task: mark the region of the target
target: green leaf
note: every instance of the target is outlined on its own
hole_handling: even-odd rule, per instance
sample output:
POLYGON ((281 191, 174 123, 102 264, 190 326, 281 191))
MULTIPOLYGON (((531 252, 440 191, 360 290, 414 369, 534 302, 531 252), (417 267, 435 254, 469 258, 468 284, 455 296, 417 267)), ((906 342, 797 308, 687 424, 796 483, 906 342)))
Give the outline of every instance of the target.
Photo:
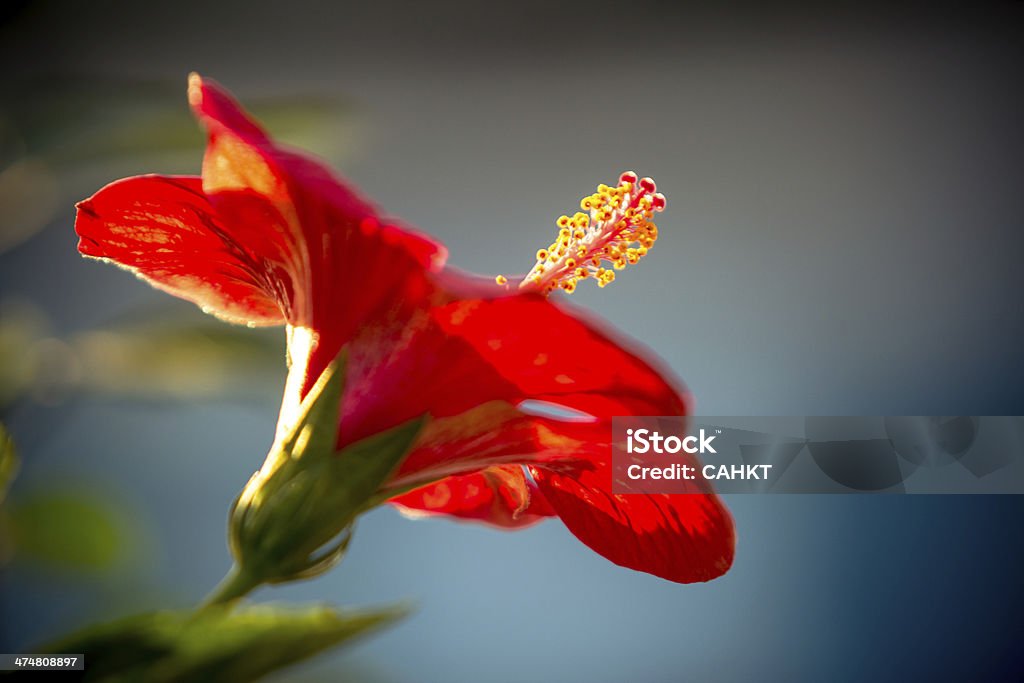
POLYGON ((165 611, 134 616, 108 624, 92 627, 46 646, 47 653, 82 653, 85 657, 85 670, 80 680, 99 683, 126 683, 130 681, 165 683, 184 681, 199 683, 239 683, 257 680, 269 673, 303 660, 393 623, 409 613, 405 607, 391 607, 374 610, 340 610, 324 606, 299 608, 263 605, 230 610, 224 607, 209 607, 197 613, 165 611))

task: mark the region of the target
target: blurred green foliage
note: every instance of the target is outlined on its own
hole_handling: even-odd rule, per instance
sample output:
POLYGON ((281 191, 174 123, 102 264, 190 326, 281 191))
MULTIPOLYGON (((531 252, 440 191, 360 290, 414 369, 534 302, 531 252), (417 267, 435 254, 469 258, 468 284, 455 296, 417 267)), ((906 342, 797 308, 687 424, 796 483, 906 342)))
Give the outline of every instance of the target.
POLYGON ((77 491, 45 490, 19 498, 7 513, 8 527, 14 549, 22 559, 42 563, 51 568, 77 572, 100 573, 107 572, 125 564, 131 548, 138 546, 131 540, 140 537, 129 528, 127 512, 93 494, 77 491))
POLYGON ((274 402, 283 386, 285 371, 285 338, 280 329, 253 329, 228 325, 177 302, 155 307, 142 314, 118 320, 97 328, 62 337, 52 334, 44 312, 25 302, 0 301, 0 410, 21 399, 44 404, 56 404, 74 392, 84 391, 125 398, 159 400, 229 400, 250 401, 259 396, 274 402))
POLYGON ((4 503, 6 496, 11 484, 17 473, 19 463, 15 445, 12 439, 4 426, 0 423, 0 506, 4 503))
POLYGON ((85 655, 86 670, 78 673, 78 680, 99 683, 126 683, 130 682, 167 683, 182 681, 201 683, 237 683, 256 680, 273 671, 303 660, 353 639, 391 624, 408 613, 404 607, 391 607, 375 610, 339 610, 324 606, 300 608, 263 605, 237 608, 210 607, 198 612, 165 611, 130 617, 108 624, 92 627, 51 644, 44 651, 54 653, 80 653, 85 655))
POLYGON ((18 558, 53 570, 102 576, 127 565, 133 551, 145 546, 145 537, 131 513, 109 496, 103 496, 80 483, 64 489, 53 487, 36 490, 9 500, 7 494, 17 473, 19 463, 14 442, 4 426, 0 423, 0 566, 7 563, 17 554, 18 558))
MULTIPOLYGON (((17 145, 25 155, 43 157, 53 166, 92 165, 116 158, 153 159, 161 155, 185 153, 192 157, 192 166, 197 170, 204 138, 187 109, 186 90, 187 73, 178 80, 108 78, 83 75, 40 77, 7 85, 12 94, 3 112, 21 143, 17 145)), ((245 92, 244 101, 260 121, 280 139, 329 154, 349 147, 355 108, 350 100, 337 96, 275 93, 271 95, 245 92)))

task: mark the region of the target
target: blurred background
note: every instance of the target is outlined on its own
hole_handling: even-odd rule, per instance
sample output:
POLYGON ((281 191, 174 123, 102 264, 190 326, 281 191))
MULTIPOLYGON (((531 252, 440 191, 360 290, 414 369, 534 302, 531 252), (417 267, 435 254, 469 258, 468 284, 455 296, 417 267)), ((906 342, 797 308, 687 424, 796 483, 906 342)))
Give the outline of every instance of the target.
MULTIPOLYGON (((605 290, 582 286, 573 299, 646 344, 686 381, 703 415, 1024 415, 1024 310, 1021 306, 1024 2, 802 6, 755 3, 719 7, 641 0, 629 3, 319 2, 97 2, 12 2, 0 9, 0 53, 6 72, 0 99, 0 412, 21 453, 21 471, 5 502, 0 549, 0 652, 15 652, 90 621, 157 607, 191 605, 229 568, 224 529, 228 506, 270 446, 284 373, 282 333, 224 326, 120 272, 77 256, 73 204, 115 178, 140 173, 198 173, 204 139, 186 109, 185 76, 194 69, 227 85, 278 137, 323 155, 384 208, 445 241, 455 266, 486 273, 525 271, 579 197, 628 168, 655 178, 669 200, 656 250, 605 290)), ((1024 676, 1019 496, 733 496, 739 548, 733 571, 708 585, 680 586, 616 567, 583 547, 556 520, 513 534, 442 521, 411 521, 386 508, 364 517, 343 565, 317 581, 257 593, 258 599, 371 605, 412 598, 418 611, 398 627, 279 677, 283 680, 472 681, 1020 680, 1024 676)))

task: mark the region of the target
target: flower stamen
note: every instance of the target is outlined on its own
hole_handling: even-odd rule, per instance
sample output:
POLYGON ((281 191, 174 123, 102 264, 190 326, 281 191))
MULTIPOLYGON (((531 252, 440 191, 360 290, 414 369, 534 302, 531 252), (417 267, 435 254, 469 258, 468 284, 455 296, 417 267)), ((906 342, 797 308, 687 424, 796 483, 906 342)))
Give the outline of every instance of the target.
MULTIPOLYGON (((617 186, 598 185, 596 193, 583 197, 580 203, 581 211, 571 216, 563 215, 555 222, 559 229, 558 237, 550 246, 537 252, 535 265, 519 284, 519 289, 549 294, 557 288, 572 294, 579 281, 593 278, 601 288, 615 280, 616 271, 636 263, 647 254, 657 240, 659 230, 653 221, 654 214, 664 209, 666 201, 651 178, 639 178, 631 171, 621 175, 617 186)), ((499 285, 507 284, 507 279, 500 275, 496 280, 499 285)))

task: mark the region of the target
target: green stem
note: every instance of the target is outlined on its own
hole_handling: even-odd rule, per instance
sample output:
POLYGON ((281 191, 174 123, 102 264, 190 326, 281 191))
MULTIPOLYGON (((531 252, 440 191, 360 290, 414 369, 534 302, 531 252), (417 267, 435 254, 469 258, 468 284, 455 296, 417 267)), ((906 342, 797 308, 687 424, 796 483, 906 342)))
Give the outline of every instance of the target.
POLYGON ((244 596, 260 585, 260 581, 254 578, 236 564, 232 568, 213 591, 201 604, 201 609, 233 602, 244 596))

